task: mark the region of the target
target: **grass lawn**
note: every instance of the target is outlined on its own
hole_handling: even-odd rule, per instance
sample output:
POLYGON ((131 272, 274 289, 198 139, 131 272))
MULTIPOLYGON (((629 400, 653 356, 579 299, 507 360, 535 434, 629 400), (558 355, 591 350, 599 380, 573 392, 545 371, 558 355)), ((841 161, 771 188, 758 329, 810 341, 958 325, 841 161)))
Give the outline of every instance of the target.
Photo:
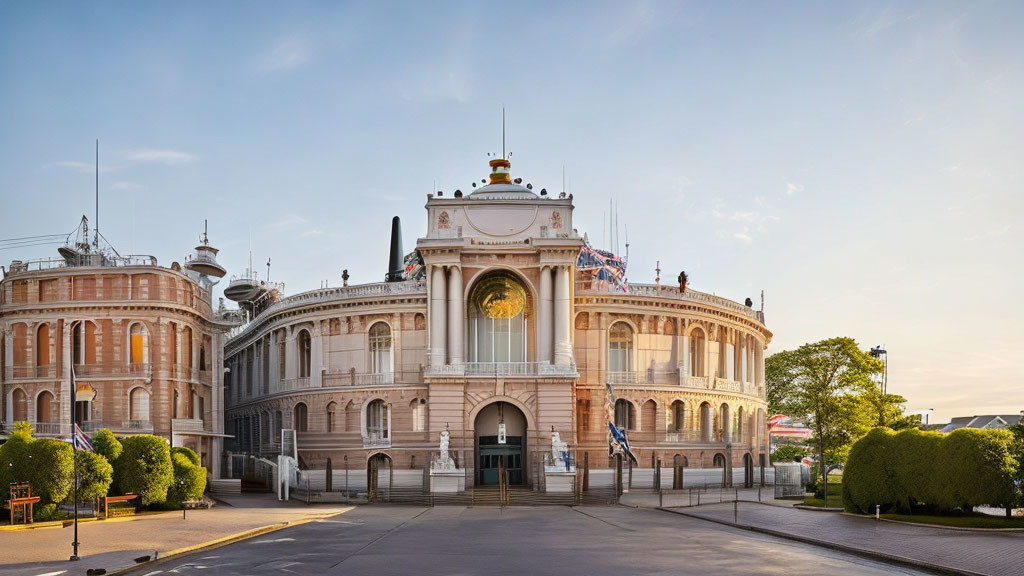
POLYGON ((979 528, 1019 528, 1024 529, 1024 517, 1014 517, 1008 520, 1002 517, 977 514, 949 516, 890 514, 882 514, 881 518, 908 522, 956 527, 979 528))
MULTIPOLYGON (((834 485, 830 484, 829 487, 828 500, 827 507, 831 507, 842 508, 843 506, 841 491, 838 489, 833 492, 834 485)), ((820 507, 826 507, 824 499, 812 497, 805 497, 803 503, 804 505, 820 507)))

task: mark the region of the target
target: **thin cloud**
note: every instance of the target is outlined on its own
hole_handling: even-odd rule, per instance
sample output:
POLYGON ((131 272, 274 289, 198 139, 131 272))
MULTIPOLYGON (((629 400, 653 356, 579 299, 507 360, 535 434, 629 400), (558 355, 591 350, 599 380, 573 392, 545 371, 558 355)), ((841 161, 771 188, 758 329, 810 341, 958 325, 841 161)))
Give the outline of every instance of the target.
POLYGON ((123 152, 122 157, 129 162, 142 163, 155 163, 167 165, 174 165, 192 162, 196 158, 193 154, 182 151, 167 149, 140 148, 123 152))
POLYGON ((135 182, 125 181, 112 182, 109 188, 110 190, 115 191, 134 190, 144 188, 141 184, 135 182))
MULTIPOLYGON (((72 170, 83 173, 95 173, 96 169, 96 165, 92 163, 76 161, 58 161, 51 164, 54 166, 72 170)), ((101 165, 99 167, 99 172, 103 173, 109 172, 113 169, 107 166, 101 165)))
POLYGON ((311 60, 313 53, 312 47, 308 40, 301 38, 287 38, 279 41, 274 45, 258 59, 256 67, 262 71, 275 71, 295 69, 305 65, 311 60))
POLYGON ((798 193, 803 192, 805 188, 804 186, 797 183, 790 181, 786 181, 786 195, 792 195, 798 193))

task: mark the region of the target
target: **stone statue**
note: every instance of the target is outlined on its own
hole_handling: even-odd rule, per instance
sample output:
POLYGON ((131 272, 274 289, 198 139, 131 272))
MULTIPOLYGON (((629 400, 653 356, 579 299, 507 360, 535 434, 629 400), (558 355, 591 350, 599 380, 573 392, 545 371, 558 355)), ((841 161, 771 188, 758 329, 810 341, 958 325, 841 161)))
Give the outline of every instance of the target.
POLYGON ((431 465, 431 470, 455 470, 455 464, 449 453, 450 437, 450 433, 446 426, 446 429, 440 433, 440 454, 434 460, 431 465))
POLYGON ((559 432, 555 431, 552 426, 550 465, 551 467, 565 468, 568 455, 568 446, 567 442, 561 441, 559 432))

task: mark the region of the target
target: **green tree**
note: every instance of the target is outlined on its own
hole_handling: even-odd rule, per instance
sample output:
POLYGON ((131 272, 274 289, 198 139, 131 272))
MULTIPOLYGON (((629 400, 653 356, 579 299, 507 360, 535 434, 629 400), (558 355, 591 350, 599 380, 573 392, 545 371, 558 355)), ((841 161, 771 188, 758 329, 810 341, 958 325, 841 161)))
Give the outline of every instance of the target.
POLYGON ((91 439, 91 443, 96 453, 102 455, 109 462, 113 464, 121 454, 123 450, 122 444, 110 430, 105 428, 95 432, 91 439))
POLYGON ((78 493, 78 498, 80 502, 92 501, 107 496, 112 480, 113 468, 106 458, 99 454, 85 450, 79 450, 74 453, 80 482, 78 493))
POLYGON ((771 453, 771 460, 773 463, 778 462, 792 462, 801 460, 808 452, 806 448, 790 444, 784 444, 777 447, 775 451, 771 453))
MULTIPOLYGON (((14 433, 4 444, 0 445, 0 501, 6 501, 9 497, 9 487, 11 483, 28 481, 28 471, 25 463, 29 461, 30 444, 32 440, 31 433, 31 425, 26 428, 16 428, 14 433)), ((27 424, 25 421, 17 424, 27 424)))
POLYGON ((124 438, 121 442, 123 451, 114 464, 118 488, 122 494, 136 493, 140 495, 142 506, 164 503, 173 478, 173 470, 168 445, 164 439, 153 435, 138 435, 124 438))
POLYGON ((1004 430, 974 429, 962 428, 953 431, 944 438, 940 454, 938 474, 944 479, 944 489, 940 496, 940 507, 950 510, 958 508, 964 512, 971 512, 975 506, 984 505, 1006 508, 1008 517, 1018 496, 1014 484, 1014 476, 1017 471, 1013 452, 1014 433, 1004 430))
POLYGON ((1017 506, 1024 507, 1024 422, 1007 428, 1014 436, 1014 440, 1012 446, 1012 454, 1016 463, 1013 478, 1017 493, 1017 506))
MULTIPOLYGON (((851 444, 870 429, 872 418, 868 403, 861 396, 876 388, 871 376, 883 371, 883 363, 858 347, 852 338, 833 338, 804 345, 795 350, 779 352, 766 359, 766 391, 771 409, 803 420, 813 431, 811 445, 817 448, 819 463, 836 464, 844 460, 851 444)), ((824 483, 825 469, 819 465, 824 483)))
POLYGON ((912 428, 917 428, 922 424, 920 415, 905 416, 903 412, 903 406, 906 402, 906 398, 895 394, 883 394, 876 386, 863 394, 864 399, 869 405, 875 417, 875 425, 886 427, 897 431, 912 428))

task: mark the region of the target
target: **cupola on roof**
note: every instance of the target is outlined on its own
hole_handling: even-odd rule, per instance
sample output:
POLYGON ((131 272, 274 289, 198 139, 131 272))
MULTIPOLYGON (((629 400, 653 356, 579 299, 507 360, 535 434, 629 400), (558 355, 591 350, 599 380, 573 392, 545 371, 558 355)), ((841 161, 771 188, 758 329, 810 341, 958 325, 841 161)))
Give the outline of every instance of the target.
POLYGON ((503 158, 495 158, 490 161, 491 172, 489 176, 489 183, 471 193, 468 197, 476 199, 538 199, 537 195, 527 188, 512 182, 510 174, 510 160, 503 158))

